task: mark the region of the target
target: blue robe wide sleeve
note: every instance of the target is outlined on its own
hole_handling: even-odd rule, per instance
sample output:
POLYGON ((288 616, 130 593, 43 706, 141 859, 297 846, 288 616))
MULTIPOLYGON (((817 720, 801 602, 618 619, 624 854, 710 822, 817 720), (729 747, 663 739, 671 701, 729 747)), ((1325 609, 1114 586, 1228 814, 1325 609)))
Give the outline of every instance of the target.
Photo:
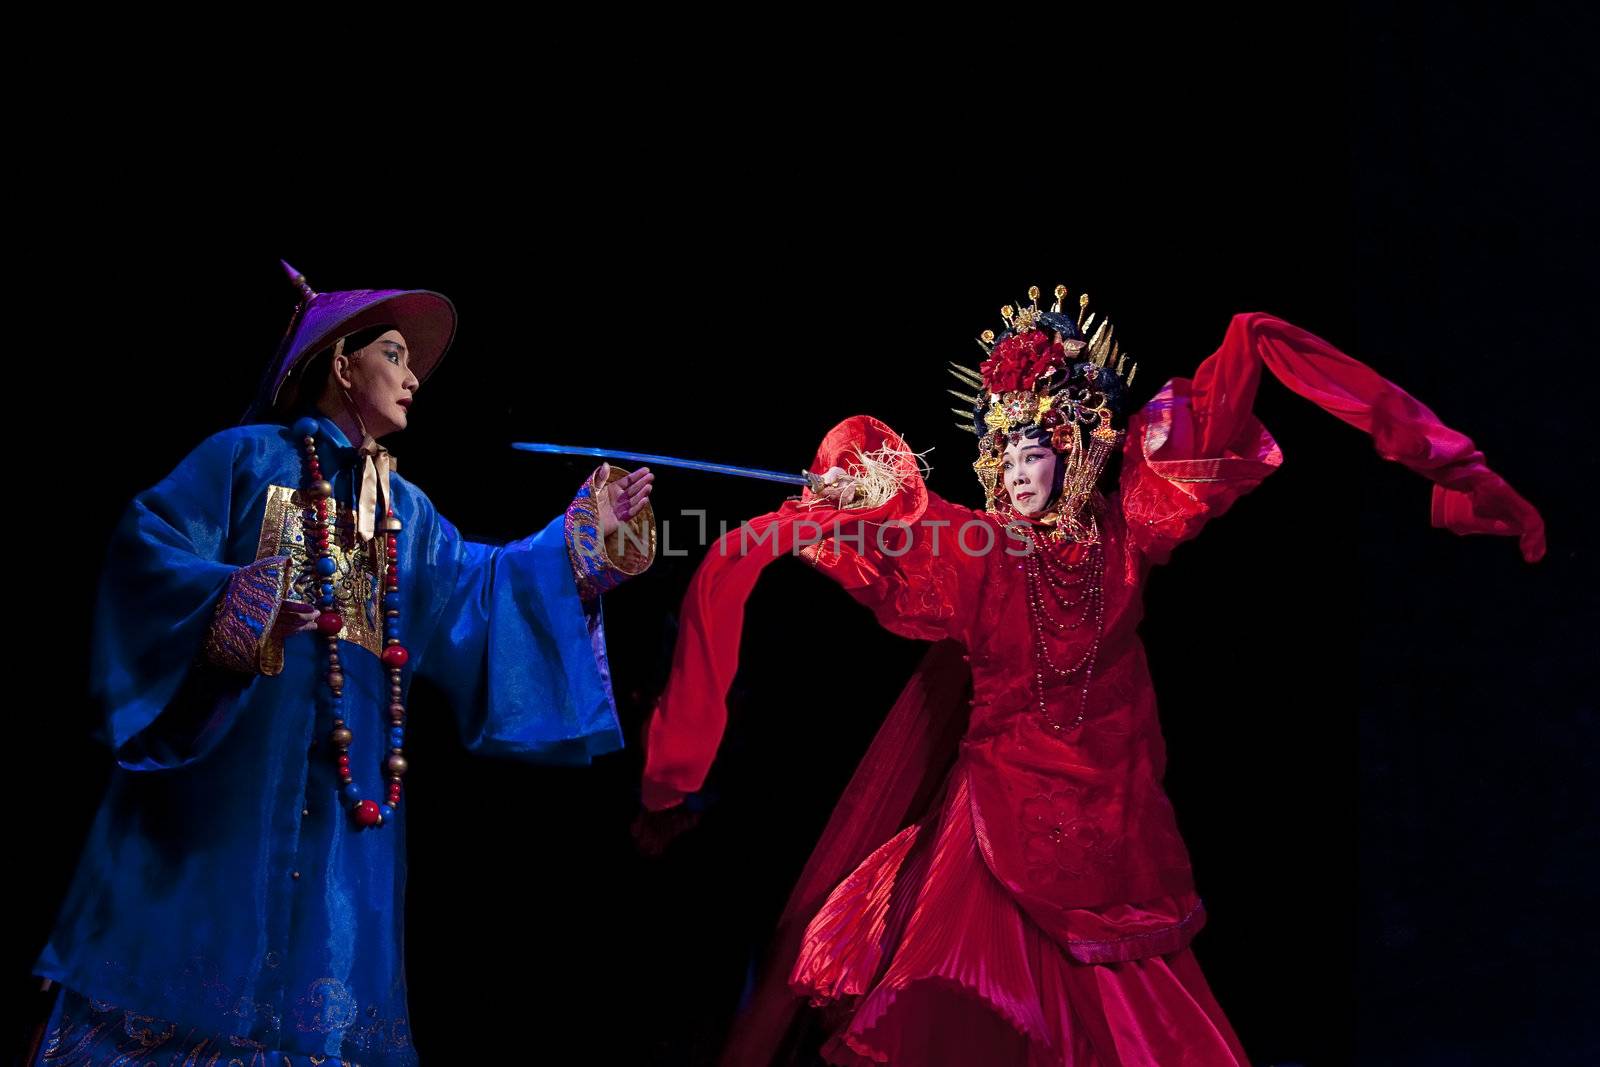
POLYGON ((193 451, 165 480, 136 496, 116 529, 105 560, 92 629, 91 695, 103 712, 101 735, 112 747, 121 766, 129 770, 154 770, 181 766, 205 754, 225 730, 241 680, 209 675, 202 660, 219 597, 245 560, 230 561, 229 534, 234 525, 233 504, 237 491, 251 492, 261 442, 234 430, 213 436, 193 451))
POLYGON ((418 659, 416 671, 450 695, 465 743, 471 751, 561 763, 587 763, 591 757, 623 747, 605 657, 600 605, 581 601, 568 554, 564 517, 559 517, 537 533, 504 547, 469 541, 422 500, 425 565, 441 577, 435 584, 436 613, 432 632, 418 659))
MULTIPOLYGON (((282 599, 313 600, 303 518, 300 444, 285 426, 256 425, 230 429, 203 442, 166 479, 136 498, 112 538, 93 624, 93 689, 118 760, 57 922, 34 969, 101 1009, 110 1004, 171 1035, 221 1035, 221 1047, 249 1048, 275 1064, 338 1056, 372 1067, 413 1064, 402 952, 406 799, 381 828, 360 829, 341 800, 331 728, 325 637, 311 631, 273 640, 272 619, 282 599)), ((380 603, 401 613, 402 640, 413 655, 401 678, 403 695, 417 670, 448 693, 469 748, 540 761, 579 762, 619 746, 597 604, 583 601, 560 520, 512 546, 494 547, 465 540, 414 485, 395 476, 391 504, 401 522, 398 594, 380 603)), ((355 542, 349 502, 356 500, 361 458, 332 422, 323 419, 316 438, 323 469, 334 490, 344 703, 354 780, 369 798, 381 795, 390 703, 372 553, 355 542)))

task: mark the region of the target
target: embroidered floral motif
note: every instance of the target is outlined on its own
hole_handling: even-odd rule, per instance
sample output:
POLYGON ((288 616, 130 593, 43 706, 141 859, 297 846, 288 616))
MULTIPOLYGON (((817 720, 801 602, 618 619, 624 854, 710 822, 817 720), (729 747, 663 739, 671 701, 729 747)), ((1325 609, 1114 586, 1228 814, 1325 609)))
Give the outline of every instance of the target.
POLYGON ((156 1048, 168 1042, 175 1034, 177 1029, 176 1024, 151 1016, 139 1014, 130 1011, 124 1013, 123 1030, 126 1036, 136 1042, 139 1049, 147 1050, 156 1048))
POLYGON ((945 621, 954 617, 957 605, 949 595, 949 591, 959 587, 959 578, 955 566, 948 561, 930 556, 926 568, 914 567, 905 569, 906 581, 896 601, 896 612, 908 619, 931 621, 945 621))
MULTIPOLYGON (((261 1040, 239 1034, 208 1033, 161 1018, 128 1010, 108 1002, 91 999, 65 988, 40 1048, 38 1062, 56 1067, 101 1067, 108 1064, 162 1063, 203 1065, 211 1067, 352 1067, 355 1062, 332 1054, 286 1053, 261 1040)), ((363 1051, 387 1051, 403 1062, 413 1062, 406 1019, 378 1020, 368 1027, 346 1033, 344 1039, 363 1051)), ((198 957, 190 961, 189 970, 204 962, 198 957)))
POLYGON ((359 1012, 357 1001, 343 983, 331 977, 325 977, 314 982, 296 1004, 296 1026, 302 1032, 330 1033, 348 1029, 356 1022, 359 1012))
POLYGON ((1051 882, 1064 877, 1075 878, 1082 877, 1096 867, 1109 868, 1117 863, 1121 846, 1098 825, 1081 815, 1084 808, 1080 791, 1073 786, 1047 794, 1038 794, 1023 802, 1021 810, 1023 834, 1023 856, 1030 880, 1038 884, 1051 882))

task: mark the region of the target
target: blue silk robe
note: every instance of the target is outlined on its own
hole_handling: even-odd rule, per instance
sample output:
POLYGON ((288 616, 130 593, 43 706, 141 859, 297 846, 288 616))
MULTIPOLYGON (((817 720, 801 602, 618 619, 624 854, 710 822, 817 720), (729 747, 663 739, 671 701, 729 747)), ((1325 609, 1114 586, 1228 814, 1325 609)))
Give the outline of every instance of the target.
MULTIPOLYGON (((298 441, 287 427, 252 424, 205 440, 167 479, 137 497, 114 535, 95 616, 93 684, 118 763, 52 937, 35 969, 68 989, 54 1020, 56 1048, 94 1029, 86 1015, 104 1014, 101 1038, 128 1050, 171 1042, 171 1052, 202 1042, 202 1057, 278 1064, 322 1055, 372 1065, 413 1063, 402 960, 406 800, 382 828, 359 830, 339 798, 330 731, 324 638, 313 631, 292 635, 277 649, 265 634, 282 593, 311 601, 297 489, 304 479, 298 441)), ((451 694, 465 744, 474 751, 577 764, 621 746, 596 603, 579 596, 583 567, 571 545, 571 513, 522 541, 499 548, 465 540, 416 487, 394 475, 391 507, 401 522, 399 604, 408 668, 451 694)), ((355 782, 381 804, 389 703, 374 570, 354 539, 349 506, 337 508, 345 693, 355 782)), ((333 422, 323 419, 316 444, 336 502, 355 500, 361 459, 333 422)))

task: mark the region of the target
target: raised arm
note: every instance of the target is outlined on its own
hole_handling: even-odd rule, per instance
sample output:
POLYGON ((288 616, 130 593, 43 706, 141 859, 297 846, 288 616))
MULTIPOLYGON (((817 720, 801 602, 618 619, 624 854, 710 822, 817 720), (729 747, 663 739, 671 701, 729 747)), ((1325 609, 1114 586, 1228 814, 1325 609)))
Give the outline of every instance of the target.
POLYGON ((763 568, 781 554, 798 553, 871 609, 882 625, 903 636, 931 640, 963 634, 974 611, 983 560, 959 551, 957 541, 961 523, 980 520, 975 513, 950 505, 929 494, 904 443, 883 424, 864 416, 842 422, 826 436, 810 469, 819 476, 834 467, 851 468, 867 453, 904 456, 896 490, 886 491, 882 482, 866 507, 839 508, 809 493, 745 524, 714 545, 692 579, 683 601, 671 675, 648 725, 643 797, 646 807, 658 810, 673 806, 703 784, 726 727, 726 697, 737 669, 744 605, 763 568))
POLYGON ((433 585, 425 639, 415 669, 448 693, 466 746, 473 751, 552 762, 579 763, 621 747, 605 648, 600 594, 649 566, 655 553, 654 516, 646 502, 620 521, 623 537, 604 538, 608 510, 620 497, 607 487, 626 476, 619 470, 600 469, 579 492, 568 511, 531 536, 502 547, 467 540, 418 493, 418 521, 433 585))
POLYGON ((1536 510, 1491 469, 1468 437, 1444 425, 1427 407, 1365 365, 1308 332, 1264 312, 1235 315, 1219 349, 1202 363, 1192 379, 1174 379, 1131 421, 1121 492, 1131 538, 1156 563, 1282 464, 1282 453, 1251 411, 1263 366, 1291 390, 1371 436, 1380 455, 1433 480, 1432 523, 1460 534, 1483 533, 1516 536, 1525 560, 1538 560, 1545 550, 1543 522, 1536 510))

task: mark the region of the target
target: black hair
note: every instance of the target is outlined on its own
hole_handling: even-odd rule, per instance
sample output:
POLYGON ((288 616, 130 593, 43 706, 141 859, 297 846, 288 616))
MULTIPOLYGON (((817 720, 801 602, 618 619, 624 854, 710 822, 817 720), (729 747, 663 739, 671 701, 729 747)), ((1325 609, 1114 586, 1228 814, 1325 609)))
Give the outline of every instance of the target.
POLYGON ((1121 424, 1127 413, 1128 390, 1121 376, 1110 366, 1096 367, 1091 362, 1082 362, 1072 366, 1069 374, 1072 379, 1081 379, 1103 394, 1115 420, 1114 424, 1121 424))
MULTIPOLYGON (((301 363, 300 367, 289 375, 280 393, 280 408, 291 411, 308 411, 315 408, 325 391, 332 372, 334 345, 329 345, 301 363)), ((343 351, 350 355, 371 344, 381 335, 397 328, 394 324, 381 323, 359 329, 344 337, 343 351)))

